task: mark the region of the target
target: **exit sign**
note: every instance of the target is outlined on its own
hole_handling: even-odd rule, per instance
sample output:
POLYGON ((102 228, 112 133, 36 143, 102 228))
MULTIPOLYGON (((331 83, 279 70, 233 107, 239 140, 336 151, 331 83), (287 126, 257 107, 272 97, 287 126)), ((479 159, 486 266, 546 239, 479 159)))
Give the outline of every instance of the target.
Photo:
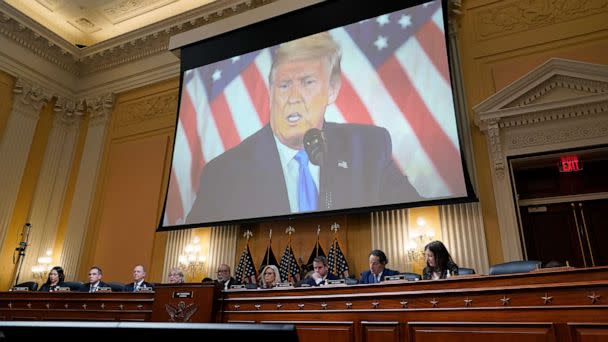
POLYGON ((572 156, 561 156, 560 158, 559 171, 562 172, 573 172, 580 171, 583 169, 582 165, 582 161, 579 160, 578 156, 574 155, 570 155, 572 156))

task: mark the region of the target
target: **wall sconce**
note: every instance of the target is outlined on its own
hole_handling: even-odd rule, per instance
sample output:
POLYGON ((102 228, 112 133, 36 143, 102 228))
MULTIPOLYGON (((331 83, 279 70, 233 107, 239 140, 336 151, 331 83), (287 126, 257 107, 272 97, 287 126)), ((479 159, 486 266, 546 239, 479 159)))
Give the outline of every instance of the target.
POLYGON ((410 235, 410 239, 406 246, 406 257, 408 262, 415 263, 423 261, 425 258, 424 252, 424 248, 429 242, 433 241, 435 234, 434 230, 426 227, 426 222, 423 217, 419 217, 416 221, 417 226, 410 235))
POLYGON ((191 243, 185 246, 183 255, 182 253, 178 258, 178 261, 181 267, 188 275, 190 279, 194 279, 199 275, 204 272, 205 265, 207 256, 202 254, 202 248, 200 244, 200 238, 194 237, 191 243))
POLYGON ((37 265, 31 267, 31 271, 35 279, 45 282, 48 273, 52 268, 51 264, 52 264, 52 250, 47 250, 44 256, 37 258, 37 265))

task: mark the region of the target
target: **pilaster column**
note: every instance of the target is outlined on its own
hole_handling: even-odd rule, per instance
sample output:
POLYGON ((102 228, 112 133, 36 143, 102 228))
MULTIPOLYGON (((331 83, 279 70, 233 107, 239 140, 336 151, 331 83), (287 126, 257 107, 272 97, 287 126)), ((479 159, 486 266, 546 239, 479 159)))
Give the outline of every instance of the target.
MULTIPOLYGON (((30 221, 33 227, 30 236, 31 246, 24 260, 22 271, 25 279, 33 278, 31 267, 37 264, 37 258, 45 255, 46 251, 53 248, 64 201, 67 186, 79 132, 82 115, 74 115, 75 102, 59 98, 56 103, 54 109, 55 115, 45 152, 31 207, 30 221)), ((53 254, 53 263, 57 262, 58 256, 53 254)))
POLYGON ((51 97, 47 90, 25 79, 18 79, 13 90, 15 94, 11 113, 0 146, 0 161, 2 165, 0 169, 0 214, 0 241, 4 240, 15 204, 33 138, 42 107, 51 97))
POLYGON ((86 103, 88 112, 90 116, 87 132, 74 193, 74 199, 68 218, 65 240, 60 258, 60 262, 66 272, 66 279, 73 280, 79 267, 79 261, 82 254, 82 249, 89 224, 92 203, 103 153, 104 144, 113 103, 113 94, 108 94, 95 98, 87 98, 86 103))

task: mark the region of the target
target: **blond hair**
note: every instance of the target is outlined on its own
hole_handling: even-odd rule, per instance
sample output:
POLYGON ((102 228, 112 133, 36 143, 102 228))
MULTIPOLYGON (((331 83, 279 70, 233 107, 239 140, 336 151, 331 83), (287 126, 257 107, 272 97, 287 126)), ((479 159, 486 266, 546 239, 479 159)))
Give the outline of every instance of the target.
POLYGON ((340 83, 341 73, 341 69, 340 65, 341 57, 341 48, 328 32, 326 31, 309 36, 284 43, 279 46, 273 55, 273 59, 269 79, 271 85, 273 82, 275 68, 279 65, 288 62, 300 60, 325 59, 327 68, 330 74, 330 85, 335 86, 340 83))
POLYGON ((280 273, 278 269, 275 265, 266 265, 263 269, 259 276, 259 283, 260 287, 265 287, 264 276, 265 271, 268 269, 274 270, 273 271, 275 275, 275 279, 273 283, 271 284, 273 287, 280 283, 281 283, 281 278, 280 273))

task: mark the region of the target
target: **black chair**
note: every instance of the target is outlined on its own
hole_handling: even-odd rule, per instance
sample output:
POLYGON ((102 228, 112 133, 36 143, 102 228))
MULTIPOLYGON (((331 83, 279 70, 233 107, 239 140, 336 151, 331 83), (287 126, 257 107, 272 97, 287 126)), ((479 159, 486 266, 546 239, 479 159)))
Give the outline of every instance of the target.
POLYGON ((542 263, 540 261, 530 260, 523 260, 521 261, 515 261, 494 265, 490 267, 489 275, 494 275, 509 274, 518 273, 526 273, 540 268, 542 263))
POLYGON ((81 282, 73 281, 65 281, 63 285, 70 288, 70 291, 79 291, 80 289, 83 285, 81 282))
POLYGON ((27 287, 29 291, 37 291, 38 287, 38 283, 33 281, 28 281, 30 282, 26 282, 15 285, 15 287, 27 287))
POLYGON ((112 292, 123 292, 125 285, 121 283, 117 282, 107 282, 108 286, 111 288, 112 292))
POLYGON ((476 274, 475 270, 471 268, 458 267, 458 274, 461 275, 471 275, 476 274))
POLYGON ((411 281, 416 281, 422 279, 422 276, 418 274, 414 273, 407 272, 403 272, 399 274, 402 275, 404 275, 406 280, 411 281))

